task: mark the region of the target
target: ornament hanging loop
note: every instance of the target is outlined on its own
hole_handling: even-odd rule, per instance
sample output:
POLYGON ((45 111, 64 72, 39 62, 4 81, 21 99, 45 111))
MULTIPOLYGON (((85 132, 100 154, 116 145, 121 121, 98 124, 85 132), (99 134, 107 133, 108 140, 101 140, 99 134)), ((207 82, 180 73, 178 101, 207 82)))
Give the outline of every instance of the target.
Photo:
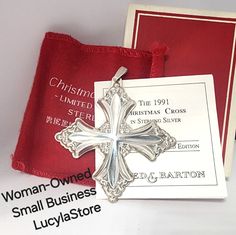
POLYGON ((127 73, 128 69, 127 71, 127 68, 122 66, 123 67, 120 67, 113 77, 112 80, 112 86, 115 86, 113 85, 118 84, 120 86, 124 85, 122 83, 122 76, 127 73))

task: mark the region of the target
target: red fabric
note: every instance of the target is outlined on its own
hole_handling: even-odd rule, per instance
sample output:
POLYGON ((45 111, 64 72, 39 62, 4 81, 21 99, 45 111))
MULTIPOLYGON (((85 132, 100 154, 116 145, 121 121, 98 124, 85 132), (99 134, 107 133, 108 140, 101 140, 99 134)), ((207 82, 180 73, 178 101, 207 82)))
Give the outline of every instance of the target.
MULTIPOLYGON (((76 119, 76 117, 80 117, 90 124, 94 124, 93 118, 94 110, 93 91, 94 81, 110 80, 120 66, 124 66, 128 68, 127 78, 136 78, 155 77, 163 75, 164 58, 165 48, 156 48, 153 53, 132 49, 117 47, 85 45, 67 35, 51 33, 46 33, 42 46, 36 73, 31 93, 25 113, 17 145, 12 161, 12 168, 28 173, 49 178, 56 177, 61 178, 85 172, 89 167, 92 173, 94 170, 94 151, 90 152, 78 159, 74 159, 69 151, 62 147, 59 143, 54 140, 54 135, 76 119)), ((91 178, 80 181, 81 184, 94 185, 94 181, 91 178)))

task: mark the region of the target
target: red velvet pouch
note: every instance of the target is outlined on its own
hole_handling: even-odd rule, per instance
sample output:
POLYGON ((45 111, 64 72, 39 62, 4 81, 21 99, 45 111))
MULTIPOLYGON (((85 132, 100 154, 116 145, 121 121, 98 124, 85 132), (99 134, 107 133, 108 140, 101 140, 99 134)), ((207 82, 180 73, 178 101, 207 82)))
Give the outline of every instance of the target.
MULTIPOLYGON (((94 94, 93 89, 95 81, 110 80, 120 66, 124 66, 128 68, 127 78, 134 78, 157 77, 163 75, 165 47, 158 47, 152 52, 147 52, 134 49, 130 49, 119 47, 101 46, 85 45, 74 39, 70 36, 56 33, 46 33, 42 46, 35 77, 30 97, 28 102, 15 152, 12 161, 12 166, 14 169, 39 176, 52 178, 54 177, 61 178, 86 172, 89 168, 92 174, 94 170, 94 153, 93 151, 86 154, 78 159, 74 159, 69 151, 64 148, 54 139, 54 135, 74 121, 76 117, 80 117, 91 125, 94 125, 94 94)), ((92 186, 95 182, 90 178, 85 178, 78 183, 92 186)))

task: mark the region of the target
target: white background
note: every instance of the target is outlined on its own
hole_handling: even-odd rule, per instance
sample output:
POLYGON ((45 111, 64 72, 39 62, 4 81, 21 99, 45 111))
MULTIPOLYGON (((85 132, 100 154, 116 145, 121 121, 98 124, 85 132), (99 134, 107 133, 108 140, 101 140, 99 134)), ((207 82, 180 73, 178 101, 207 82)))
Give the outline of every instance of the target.
MULTIPOLYGON (((120 1, 110 0, 87 1, 82 0, 0 0, 0 114, 0 192, 14 188, 19 189, 26 187, 48 182, 49 180, 14 171, 10 167, 10 156, 14 151, 23 115, 33 80, 41 42, 45 32, 50 31, 69 33, 84 43, 104 45, 122 45, 123 41, 125 24, 128 7, 128 3, 135 3, 156 4, 170 6, 236 12, 236 0, 230 0, 160 0, 132 1, 124 0, 120 1)), ((93 198, 65 206, 65 210, 72 207, 83 207, 96 204, 102 205, 102 210, 99 214, 90 216, 81 220, 65 223, 59 228, 44 229, 41 234, 55 233, 60 234, 108 234, 186 234, 236 234, 236 219, 236 163, 234 159, 233 174, 227 183, 229 197, 225 200, 165 200, 121 201, 114 205, 104 202, 97 201, 93 198)), ((13 219, 10 212, 12 205, 4 203, 1 197, 0 202, 0 233, 15 234, 34 234, 31 218, 13 219)), ((73 192, 83 188, 77 185, 71 185, 66 190, 73 192)), ((64 194, 65 188, 53 190, 53 196, 64 194)), ((52 216, 50 211, 45 211, 42 218, 52 216)), ((42 195, 40 197, 52 196, 52 191, 42 195)), ((31 204, 29 198, 26 203, 31 204)), ((23 205, 27 201, 20 201, 23 205)))

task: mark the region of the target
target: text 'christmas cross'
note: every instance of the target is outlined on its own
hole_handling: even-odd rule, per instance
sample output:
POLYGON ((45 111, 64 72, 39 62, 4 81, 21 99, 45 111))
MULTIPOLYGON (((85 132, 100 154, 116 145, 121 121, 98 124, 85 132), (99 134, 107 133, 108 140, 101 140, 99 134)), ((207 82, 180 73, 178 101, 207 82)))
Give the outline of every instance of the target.
POLYGON ((120 197, 125 189, 134 179, 134 175, 129 169, 126 163, 125 158, 132 150, 140 153, 151 161, 155 161, 158 155, 176 145, 176 140, 165 131, 158 126, 155 120, 150 121, 148 124, 136 129, 132 129, 126 122, 127 117, 136 105, 136 102, 129 97, 122 86, 122 81, 121 77, 127 72, 127 68, 121 67, 112 79, 112 85, 103 98, 99 99, 97 103, 100 106, 104 113, 106 120, 100 128, 96 128, 89 125, 82 120, 78 118, 72 124, 55 135, 55 138, 60 144, 71 152, 74 158, 78 158, 88 151, 98 148, 104 156, 102 164, 93 175, 93 178, 101 184, 104 191, 108 197, 109 201, 114 202, 120 197))

